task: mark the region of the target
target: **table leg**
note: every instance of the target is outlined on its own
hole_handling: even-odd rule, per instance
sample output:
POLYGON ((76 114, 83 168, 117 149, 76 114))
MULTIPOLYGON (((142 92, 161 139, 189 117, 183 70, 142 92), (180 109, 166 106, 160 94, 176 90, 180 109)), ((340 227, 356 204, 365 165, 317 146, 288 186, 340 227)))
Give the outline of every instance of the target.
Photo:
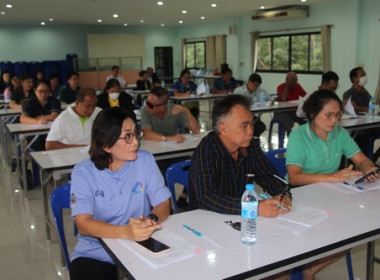
POLYGON ((367 254, 366 273, 366 279, 369 280, 373 280, 374 278, 374 256, 375 242, 373 241, 367 243, 367 254))

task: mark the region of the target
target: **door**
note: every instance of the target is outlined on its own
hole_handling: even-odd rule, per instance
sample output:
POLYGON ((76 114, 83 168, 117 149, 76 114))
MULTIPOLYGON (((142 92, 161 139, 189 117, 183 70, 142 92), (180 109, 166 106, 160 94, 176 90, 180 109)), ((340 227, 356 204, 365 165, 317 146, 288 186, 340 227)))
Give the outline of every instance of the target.
POLYGON ((155 70, 157 74, 160 79, 164 78, 165 83, 169 83, 172 84, 173 82, 173 52, 172 47, 156 47, 154 48, 155 56, 155 70))

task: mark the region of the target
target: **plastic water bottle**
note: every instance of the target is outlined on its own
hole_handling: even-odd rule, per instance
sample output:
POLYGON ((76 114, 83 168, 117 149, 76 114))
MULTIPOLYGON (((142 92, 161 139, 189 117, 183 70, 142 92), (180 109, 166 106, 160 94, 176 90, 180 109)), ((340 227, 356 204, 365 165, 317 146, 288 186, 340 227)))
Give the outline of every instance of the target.
POLYGON ((210 93, 210 91, 208 83, 206 81, 205 86, 205 93, 208 94, 210 93))
POLYGON ((256 192, 254 190, 254 184, 247 184, 245 192, 243 194, 241 201, 241 242, 245 245, 254 245, 257 240, 257 227, 258 205, 258 201, 256 192))
POLYGON ((161 87, 164 88, 165 88, 165 81, 163 79, 161 82, 161 87))
POLYGON ((372 96, 371 99, 369 103, 369 113, 370 119, 374 119, 375 117, 375 104, 374 99, 372 96))
POLYGON ((266 105, 265 97, 264 96, 264 92, 261 92, 260 95, 260 107, 265 107, 266 105))
POLYGON ((4 94, 4 101, 5 103, 9 103, 11 98, 10 91, 5 91, 4 94))

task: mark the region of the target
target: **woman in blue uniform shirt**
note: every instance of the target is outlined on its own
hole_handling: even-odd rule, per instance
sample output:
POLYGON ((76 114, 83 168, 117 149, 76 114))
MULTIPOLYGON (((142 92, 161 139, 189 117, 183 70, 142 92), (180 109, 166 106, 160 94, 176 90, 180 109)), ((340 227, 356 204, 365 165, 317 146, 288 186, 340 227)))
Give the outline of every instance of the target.
POLYGON ((157 230, 161 228, 160 223, 168 218, 170 211, 170 192, 165 186, 164 180, 151 154, 143 150, 139 150, 139 133, 136 127, 136 120, 132 111, 124 111, 118 107, 106 109, 99 113, 93 124, 91 146, 89 151, 90 157, 76 165, 72 173, 71 202, 72 215, 79 230, 78 242, 71 257, 72 261, 70 272, 71 279, 117 279, 116 266, 97 238, 121 238, 139 241, 147 239, 157 230))

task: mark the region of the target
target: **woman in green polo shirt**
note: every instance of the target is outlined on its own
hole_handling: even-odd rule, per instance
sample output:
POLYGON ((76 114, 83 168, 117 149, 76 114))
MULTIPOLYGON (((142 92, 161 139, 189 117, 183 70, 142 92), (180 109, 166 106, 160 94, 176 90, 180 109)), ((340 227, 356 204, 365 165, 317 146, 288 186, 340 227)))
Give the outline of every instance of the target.
MULTIPOLYGON (((286 162, 288 174, 289 183, 294 186, 323 182, 337 182, 348 181, 370 172, 376 169, 374 165, 363 153, 344 128, 337 125, 342 114, 343 108, 342 102, 334 92, 327 90, 318 90, 310 96, 308 100, 304 103, 303 109, 307 116, 308 122, 295 130, 291 133, 288 141, 286 162), (354 170, 352 164, 347 168, 339 170, 342 155, 351 160, 359 171, 354 170)), ((342 256, 346 254, 346 251, 313 262, 305 265, 303 272, 303 279, 314 279, 316 273, 342 256)), ((378 179, 378 175, 373 175, 367 178, 370 182, 378 179)))

